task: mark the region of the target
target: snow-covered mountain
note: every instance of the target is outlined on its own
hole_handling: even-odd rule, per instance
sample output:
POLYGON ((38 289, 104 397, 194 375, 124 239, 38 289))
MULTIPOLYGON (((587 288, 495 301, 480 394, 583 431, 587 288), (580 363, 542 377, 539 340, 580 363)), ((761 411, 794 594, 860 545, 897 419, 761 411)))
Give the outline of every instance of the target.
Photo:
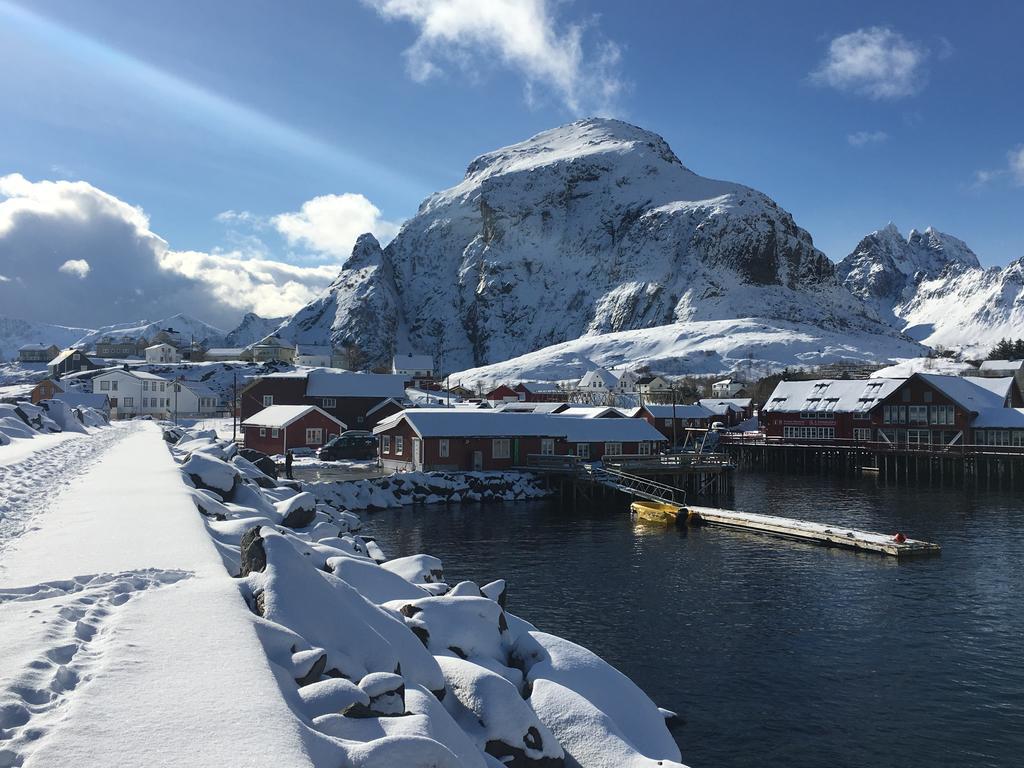
POLYGON ((921 282, 937 278, 945 273, 955 275, 967 270, 980 268, 978 257, 962 240, 929 227, 922 232, 913 228, 905 239, 892 222, 884 228, 873 232, 863 238, 853 251, 837 265, 837 275, 851 292, 874 306, 884 316, 890 316, 894 309, 910 299, 921 282))
POLYGON ((284 338, 358 344, 378 364, 397 349, 427 353, 454 369, 490 364, 581 337, 684 323, 754 317, 817 328, 830 333, 871 335, 880 353, 906 342, 839 283, 834 266, 786 211, 762 193, 741 185, 704 178, 686 168, 660 136, 620 121, 587 118, 475 158, 459 185, 430 196, 385 249, 363 237, 330 290, 282 326, 284 338))
POLYGON ((850 291, 871 304, 905 333, 929 345, 960 349, 968 353, 987 352, 1000 338, 1024 336, 1024 259, 1016 261, 1004 268, 982 268, 976 254, 961 240, 928 227, 923 233, 913 229, 905 239, 893 224, 864 237, 854 251, 838 265, 837 271, 850 291))
POLYGON ((252 312, 247 312, 237 326, 225 335, 224 343, 228 347, 245 347, 260 341, 273 333, 287 318, 264 318, 252 312))
POLYGON ((0 317, 0 361, 17 360, 19 347, 26 344, 40 343, 48 345, 52 344, 62 348, 69 346, 85 335, 94 332, 89 329, 63 326, 4 317, 0 317))
POLYGON ((187 315, 181 313, 156 321, 140 321, 104 326, 83 336, 77 341, 78 345, 87 347, 95 345, 96 341, 105 337, 119 338, 128 336, 137 338, 141 336, 150 339, 161 331, 169 331, 186 344, 193 340, 204 343, 208 346, 223 346, 226 333, 220 329, 187 315))

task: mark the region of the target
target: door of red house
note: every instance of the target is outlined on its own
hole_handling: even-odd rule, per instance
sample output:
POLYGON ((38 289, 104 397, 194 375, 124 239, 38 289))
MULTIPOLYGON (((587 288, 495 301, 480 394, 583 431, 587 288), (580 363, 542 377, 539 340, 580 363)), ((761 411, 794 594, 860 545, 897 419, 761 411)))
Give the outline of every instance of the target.
POLYGON ((473 471, 483 471, 483 455, 482 451, 473 451, 473 471))

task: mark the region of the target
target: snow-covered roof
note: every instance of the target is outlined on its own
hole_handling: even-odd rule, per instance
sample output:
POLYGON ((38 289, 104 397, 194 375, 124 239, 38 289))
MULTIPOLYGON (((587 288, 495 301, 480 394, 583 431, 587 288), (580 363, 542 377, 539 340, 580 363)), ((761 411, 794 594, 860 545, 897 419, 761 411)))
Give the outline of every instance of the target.
POLYGON ((70 348, 61 351, 47 364, 50 366, 57 365, 62 362, 75 353, 81 353, 81 350, 70 348))
POLYGON ((1024 429, 1024 409, 999 407, 995 408, 980 408, 978 414, 971 422, 972 428, 991 428, 1024 429))
POLYGON ((242 422, 242 426, 249 426, 279 428, 284 428, 310 413, 315 411, 332 420, 342 428, 348 428, 345 424, 316 406, 310 405, 272 405, 255 414, 242 422))
MULTIPOLYGON (((761 411, 790 413, 812 411, 865 413, 870 410, 898 388, 906 380, 902 379, 874 379, 864 380, 827 380, 783 381, 779 383, 761 411)), ((711 399, 702 399, 701 404, 714 410, 713 403, 724 402, 711 399)))
POLYGON ((615 388, 618 383, 618 378, 612 373, 602 368, 598 368, 587 372, 580 381, 578 386, 581 388, 590 388, 594 386, 595 382, 600 384, 609 389, 615 388))
POLYGON ((192 381, 183 380, 176 382, 184 388, 188 390, 198 397, 212 397, 219 400, 219 395, 213 390, 204 384, 192 381))
POLYGON ((17 351, 36 351, 38 352, 47 351, 56 345, 39 343, 28 343, 19 347, 17 351))
POLYGON ((987 360, 981 363, 979 370, 984 371, 1024 371, 1024 360, 987 360))
POLYGON ((419 355, 408 353, 409 354, 395 355, 393 359, 393 370, 422 370, 427 371, 432 370, 433 366, 432 356, 427 355, 419 355))
POLYGON ((613 407, 591 406, 581 406, 571 405, 567 408, 559 411, 559 415, 580 418, 614 418, 626 415, 621 411, 613 407))
MULTIPOLYGON (((657 419, 672 418, 674 412, 676 419, 706 419, 716 414, 711 410, 699 404, 678 404, 674 406, 670 404, 647 404, 643 408, 657 419)), ((628 415, 635 416, 642 409, 636 408, 628 415)))
POLYGON ((1004 406, 1008 387, 1000 393, 1004 381, 1009 382, 1013 380, 994 379, 982 377, 970 377, 948 376, 933 374, 916 374, 924 381, 970 411, 977 412, 985 408, 1000 408, 1004 406), (993 383, 990 387, 984 383, 993 383))
POLYGON ((412 409, 403 411, 379 423, 373 430, 377 433, 389 430, 405 419, 421 438, 434 437, 561 437, 570 442, 611 442, 662 441, 666 438, 642 419, 583 419, 551 414, 530 413, 522 414, 497 412, 493 410, 412 409))
POLYGON ((751 407, 752 402, 752 398, 701 398, 698 403, 711 411, 716 415, 724 415, 730 410, 738 412, 751 407))
POLYGON ((1002 377, 977 377, 965 376, 966 380, 991 392, 999 396, 1005 400, 1010 394, 1015 380, 1012 376, 1002 377))
POLYGON ((211 348, 206 351, 207 356, 216 356, 220 357, 235 356, 240 357, 244 352, 245 348, 241 347, 225 348, 221 348, 211 348))
POLYGON ((299 356, 323 356, 330 357, 333 351, 331 346, 327 345, 317 345, 296 343, 295 348, 295 353, 299 356))
POLYGON ((399 375, 387 374, 359 373, 319 368, 309 372, 307 380, 306 395, 314 397, 389 397, 401 400, 406 397, 403 377, 399 375))
POLYGON ((175 346, 165 342, 161 342, 145 347, 146 351, 164 348, 177 349, 175 346))
POLYGON ((122 367, 118 367, 109 369, 95 375, 93 380, 117 374, 125 375, 142 380, 168 381, 168 379, 149 372, 134 368, 126 369, 122 367))
POLYGON ((567 409, 570 407, 567 403, 514 401, 503 403, 495 406, 494 410, 498 412, 521 413, 558 413, 567 409))

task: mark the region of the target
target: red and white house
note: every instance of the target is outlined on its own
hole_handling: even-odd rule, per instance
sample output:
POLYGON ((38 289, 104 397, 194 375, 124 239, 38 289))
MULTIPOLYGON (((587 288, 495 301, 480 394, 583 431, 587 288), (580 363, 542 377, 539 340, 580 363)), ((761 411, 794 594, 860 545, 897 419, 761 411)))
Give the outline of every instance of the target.
POLYGON ((592 461, 601 460, 604 456, 655 453, 665 445, 665 437, 642 419, 610 418, 586 418, 538 413, 503 413, 489 410, 447 409, 409 409, 380 422, 374 430, 379 440, 379 453, 383 466, 402 471, 425 470, 503 470, 526 465, 530 455, 570 455, 592 461))
POLYGON ((339 435, 348 428, 345 424, 316 406, 310 405, 272 405, 241 422, 246 446, 270 455, 283 454, 288 450, 298 448, 319 448, 331 438, 339 435))

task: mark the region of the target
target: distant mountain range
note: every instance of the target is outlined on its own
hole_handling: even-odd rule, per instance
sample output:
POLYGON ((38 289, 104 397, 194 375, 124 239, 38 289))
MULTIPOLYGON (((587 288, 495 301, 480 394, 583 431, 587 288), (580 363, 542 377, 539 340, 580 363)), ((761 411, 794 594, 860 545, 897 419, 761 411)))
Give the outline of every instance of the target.
POLYGON ((388 365, 393 353, 431 354, 439 368, 478 378, 572 378, 593 367, 646 364, 665 372, 719 373, 744 365, 765 370, 846 360, 879 361, 924 355, 927 344, 983 352, 1002 336, 1020 336, 1024 327, 1024 260, 986 270, 964 241, 930 228, 904 237, 893 224, 868 235, 837 266, 815 247, 810 235, 767 195, 740 184, 704 178, 686 168, 660 136, 624 122, 587 118, 473 159, 459 185, 429 196, 385 248, 370 234, 361 235, 335 281, 322 295, 289 318, 266 319, 250 313, 228 333, 185 315, 88 331, 6 321, 0 325, 0 352, 9 358, 20 343, 50 339, 91 343, 105 335, 151 335, 167 327, 213 346, 246 346, 274 333, 288 341, 358 347, 369 366, 388 365))

